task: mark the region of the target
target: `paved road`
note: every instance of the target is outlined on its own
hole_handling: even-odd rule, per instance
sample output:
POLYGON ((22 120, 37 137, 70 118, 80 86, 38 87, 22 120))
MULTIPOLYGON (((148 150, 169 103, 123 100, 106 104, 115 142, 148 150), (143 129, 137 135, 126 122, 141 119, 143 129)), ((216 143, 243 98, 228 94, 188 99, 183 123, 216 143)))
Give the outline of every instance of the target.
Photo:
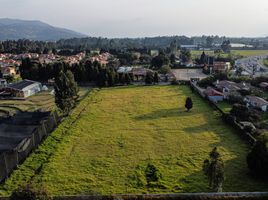
POLYGON ((202 69, 173 69, 172 72, 175 76, 177 80, 188 81, 192 78, 198 78, 203 79, 207 77, 207 75, 205 75, 202 71, 202 69))
POLYGON ((268 75, 268 67, 264 66, 263 61, 264 59, 268 58, 268 55, 260 55, 258 56, 253 56, 237 60, 235 63, 236 67, 238 68, 242 68, 243 70, 242 74, 247 75, 259 76, 264 75, 268 75))

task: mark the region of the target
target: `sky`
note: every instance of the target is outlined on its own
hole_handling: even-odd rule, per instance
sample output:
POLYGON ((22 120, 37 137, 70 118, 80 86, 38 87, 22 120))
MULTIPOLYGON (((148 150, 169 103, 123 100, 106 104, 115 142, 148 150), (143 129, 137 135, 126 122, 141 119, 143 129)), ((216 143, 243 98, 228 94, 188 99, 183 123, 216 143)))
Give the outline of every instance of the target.
POLYGON ((66 28, 91 36, 115 38, 116 37, 139 37, 180 35, 193 36, 209 35, 232 36, 237 37, 241 36, 250 37, 268 36, 268 0, 0 0, 0 18, 11 18, 33 20, 39 20, 54 26, 66 28))

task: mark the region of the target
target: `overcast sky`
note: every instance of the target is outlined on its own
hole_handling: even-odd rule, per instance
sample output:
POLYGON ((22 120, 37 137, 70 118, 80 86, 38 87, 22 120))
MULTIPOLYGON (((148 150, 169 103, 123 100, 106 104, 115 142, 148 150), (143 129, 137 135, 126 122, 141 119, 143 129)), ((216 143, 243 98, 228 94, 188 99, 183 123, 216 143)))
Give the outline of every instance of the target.
POLYGON ((189 36, 202 35, 249 36, 268 36, 268 0, 0 0, 0 18, 12 18, 40 20, 55 26, 71 29, 91 36, 118 37, 134 37, 174 35, 185 35, 189 36))

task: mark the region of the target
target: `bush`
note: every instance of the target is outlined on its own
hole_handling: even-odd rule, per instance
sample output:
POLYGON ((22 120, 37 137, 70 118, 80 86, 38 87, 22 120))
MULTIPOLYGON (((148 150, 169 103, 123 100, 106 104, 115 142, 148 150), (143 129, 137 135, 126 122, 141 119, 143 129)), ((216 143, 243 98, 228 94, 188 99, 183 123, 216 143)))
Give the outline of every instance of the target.
POLYGON ((232 110, 230 112, 231 115, 235 116, 238 120, 243 121, 247 121, 249 118, 250 114, 249 110, 245 105, 239 104, 234 104, 232 110))
POLYGON ((149 184, 150 186, 151 182, 158 182, 162 177, 162 176, 159 170, 156 166, 150 163, 149 162, 145 170, 145 175, 148 186, 149 184))
POLYGON ((162 66, 159 70, 159 73, 164 74, 168 74, 171 70, 171 68, 167 65, 162 66))
POLYGON ((267 149, 266 142, 265 140, 261 141, 261 139, 259 142, 258 140, 252 149, 252 151, 248 154, 247 159, 247 161, 248 167, 252 173, 258 177, 266 179, 268 178, 268 170, 267 172, 268 166, 268 153, 267 149))
POLYGON ((228 102, 232 104, 236 103, 243 104, 243 97, 238 93, 231 93, 228 97, 228 102))
POLYGON ((32 188, 32 186, 28 185, 28 186, 20 188, 20 189, 14 191, 11 196, 10 199, 11 200, 47 200, 51 199, 48 194, 45 190, 37 190, 32 188))

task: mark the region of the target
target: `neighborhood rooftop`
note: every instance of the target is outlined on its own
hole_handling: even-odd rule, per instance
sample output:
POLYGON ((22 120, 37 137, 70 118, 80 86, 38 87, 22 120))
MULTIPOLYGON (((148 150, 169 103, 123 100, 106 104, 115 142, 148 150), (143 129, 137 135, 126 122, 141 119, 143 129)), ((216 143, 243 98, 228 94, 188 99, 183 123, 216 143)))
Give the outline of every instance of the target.
POLYGON ((37 82, 29 80, 22 80, 22 81, 15 83, 12 84, 7 87, 15 89, 18 90, 22 90, 27 87, 37 82))

